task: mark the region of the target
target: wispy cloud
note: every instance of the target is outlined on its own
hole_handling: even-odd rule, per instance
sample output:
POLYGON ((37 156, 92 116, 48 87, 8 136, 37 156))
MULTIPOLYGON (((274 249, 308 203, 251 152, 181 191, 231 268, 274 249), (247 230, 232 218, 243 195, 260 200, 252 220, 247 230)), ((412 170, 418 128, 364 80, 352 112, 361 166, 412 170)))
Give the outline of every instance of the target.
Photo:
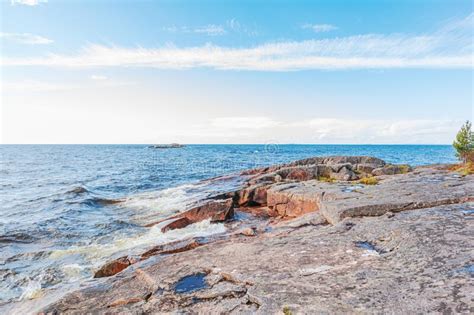
POLYGON ((255 27, 249 27, 239 22, 236 18, 232 18, 232 19, 226 21, 226 26, 228 30, 237 33, 244 34, 250 36, 256 36, 259 34, 255 27))
POLYGON ((335 26, 330 24, 311 24, 307 23, 302 25, 302 29, 307 29, 312 30, 312 31, 317 33, 328 32, 339 29, 335 26))
POLYGON ((107 76, 101 75, 92 75, 89 77, 93 80, 102 81, 102 80, 106 80, 108 79, 107 76))
POLYGON ((1 32, 0 34, 0 38, 11 41, 16 43, 34 45, 39 45, 50 44, 54 42, 53 40, 37 35, 32 34, 28 33, 7 33, 1 32))
POLYGON ((210 44, 194 47, 178 47, 171 45, 158 48, 127 48, 114 46, 92 45, 86 47, 76 54, 70 55, 51 54, 45 57, 25 58, 3 58, 3 66, 27 66, 86 67, 111 67, 122 66, 151 67, 163 69, 186 69, 204 67, 225 70, 288 71, 319 69, 366 69, 391 68, 473 68, 473 48, 472 33, 473 13, 464 20, 456 22, 430 34, 413 35, 395 34, 385 35, 371 34, 313 40, 267 43, 247 48, 222 47, 210 44))
POLYGON ((176 33, 189 33, 204 34, 210 36, 216 36, 223 35, 226 33, 225 29, 221 25, 209 24, 208 25, 200 27, 192 28, 190 28, 186 26, 176 27, 178 26, 172 26, 163 28, 163 30, 176 33))
POLYGON ((41 3, 46 3, 49 1, 45 0, 11 0, 11 5, 22 5, 35 6, 40 4, 41 3))
POLYGON ((277 120, 270 117, 259 116, 255 117, 248 116, 246 117, 220 117, 209 120, 207 124, 191 125, 174 130, 168 130, 174 137, 178 136, 185 141, 193 141, 205 138, 217 143, 224 141, 230 143, 247 143, 258 142, 263 143, 271 139, 277 138, 279 143, 327 143, 352 144, 356 143, 395 144, 449 143, 462 121, 431 119, 420 120, 388 119, 352 119, 330 118, 318 118, 294 121, 288 120, 277 120))

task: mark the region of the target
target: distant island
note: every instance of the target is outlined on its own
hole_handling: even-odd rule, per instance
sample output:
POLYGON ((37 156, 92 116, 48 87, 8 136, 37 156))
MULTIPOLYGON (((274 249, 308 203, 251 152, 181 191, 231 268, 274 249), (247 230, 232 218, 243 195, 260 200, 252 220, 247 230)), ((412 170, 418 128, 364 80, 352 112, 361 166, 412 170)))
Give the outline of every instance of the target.
POLYGON ((160 144, 150 145, 149 148, 160 149, 166 149, 177 148, 181 148, 185 147, 185 145, 177 143, 172 143, 170 144, 160 144))

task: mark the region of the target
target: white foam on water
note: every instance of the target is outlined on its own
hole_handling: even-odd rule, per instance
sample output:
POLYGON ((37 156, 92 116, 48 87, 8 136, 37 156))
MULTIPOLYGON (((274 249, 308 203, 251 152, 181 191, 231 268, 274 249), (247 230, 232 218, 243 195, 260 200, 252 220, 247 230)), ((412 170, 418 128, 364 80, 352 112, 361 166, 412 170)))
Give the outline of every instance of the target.
POLYGON ((22 295, 20 296, 20 300, 30 299, 34 299, 43 296, 42 292, 41 281, 39 280, 29 280, 28 283, 23 289, 22 295))
POLYGON ((128 197, 125 201, 121 203, 121 206, 134 210, 136 214, 132 216, 132 220, 140 224, 144 224, 163 219, 177 213, 185 210, 189 205, 206 198, 205 190, 202 189, 204 185, 202 184, 188 184, 162 190, 158 191, 143 193, 128 197))
POLYGON ((165 233, 161 232, 161 227, 169 222, 167 221, 152 227, 146 232, 142 234, 127 238, 118 239, 109 244, 95 244, 84 246, 71 247, 67 249, 53 251, 50 256, 51 259, 58 259, 65 256, 79 254, 89 263, 88 268, 96 268, 104 263, 111 256, 117 253, 131 254, 130 250, 143 247, 162 244, 193 237, 204 237, 226 232, 226 228, 223 223, 211 223, 209 219, 196 223, 192 224, 182 229, 171 230, 165 233))

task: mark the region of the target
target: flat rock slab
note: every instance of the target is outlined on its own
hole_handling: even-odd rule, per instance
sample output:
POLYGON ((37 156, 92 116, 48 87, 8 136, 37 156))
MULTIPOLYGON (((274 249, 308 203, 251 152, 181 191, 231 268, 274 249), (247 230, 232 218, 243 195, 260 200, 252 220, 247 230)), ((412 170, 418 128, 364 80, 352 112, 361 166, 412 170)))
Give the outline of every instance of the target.
POLYGON ((346 183, 326 183, 315 180, 295 183, 275 184, 267 190, 267 204, 283 216, 296 217, 304 213, 320 211, 330 224, 336 224, 346 217, 375 216, 382 215, 387 212, 397 212, 463 202, 474 200, 474 176, 461 177, 456 173, 428 168, 421 168, 411 173, 378 177, 379 183, 375 185, 366 185, 346 183))
POLYGON ((298 228, 286 226, 256 237, 238 237, 200 247, 195 250, 165 257, 155 264, 128 272, 120 277, 113 277, 97 285, 68 295, 44 311, 71 314, 94 313, 114 313, 135 314, 164 312, 179 313, 257 313, 261 314, 280 313, 285 309, 294 313, 391 313, 396 314, 473 312, 474 289, 473 268, 474 203, 466 203, 421 209, 376 217, 348 218, 336 225, 302 225, 298 228), (176 284, 185 276, 205 274, 206 287, 189 293, 175 293, 176 284))

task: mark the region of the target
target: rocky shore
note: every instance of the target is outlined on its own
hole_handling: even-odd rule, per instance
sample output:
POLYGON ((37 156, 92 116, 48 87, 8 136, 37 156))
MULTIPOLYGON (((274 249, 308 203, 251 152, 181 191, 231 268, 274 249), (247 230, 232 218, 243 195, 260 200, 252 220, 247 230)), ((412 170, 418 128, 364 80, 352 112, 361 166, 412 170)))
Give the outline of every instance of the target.
POLYGON ((150 224, 159 226, 163 233, 202 221, 225 222, 228 232, 208 238, 197 238, 156 246, 137 256, 126 256, 110 261, 95 273, 95 284, 67 295, 44 309, 45 313, 77 314, 90 313, 217 313, 306 314, 323 313, 393 313, 397 314, 438 312, 445 313, 474 313, 474 175, 461 176, 443 164, 413 168, 407 165, 391 165, 377 158, 360 156, 336 156, 311 158, 287 164, 245 171, 240 174, 212 179, 210 181, 226 181, 238 176, 246 179, 242 189, 213 196, 170 218, 150 224))

